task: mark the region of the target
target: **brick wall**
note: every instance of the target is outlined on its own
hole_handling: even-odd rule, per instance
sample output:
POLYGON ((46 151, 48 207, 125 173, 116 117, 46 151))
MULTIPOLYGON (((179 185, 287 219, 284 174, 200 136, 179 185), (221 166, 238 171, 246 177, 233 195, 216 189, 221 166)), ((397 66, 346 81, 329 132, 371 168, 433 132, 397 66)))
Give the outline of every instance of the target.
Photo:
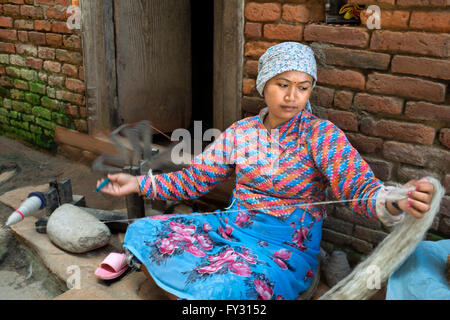
MULTIPOLYGON (((445 0, 368 0, 349 1, 364 4, 377 4, 381 9, 381 30, 370 30, 365 26, 332 26, 324 24, 324 1, 293 0, 279 1, 246 1, 245 5, 245 58, 242 107, 244 117, 256 114, 264 105, 263 100, 256 91, 257 61, 268 47, 284 41, 297 41, 311 46, 315 52, 318 65, 318 84, 312 93, 311 101, 316 114, 333 122, 346 132, 349 139, 371 166, 377 177, 384 181, 403 183, 410 179, 430 175, 439 178, 448 190, 439 214, 428 236, 437 239, 450 236, 450 99, 448 91, 450 76, 450 11, 445 0)), ((343 246, 356 255, 369 253, 390 231, 379 223, 365 220, 343 207, 329 208, 330 215, 324 223, 323 246, 330 250, 335 246, 343 246)), ((363 23, 368 18, 363 15, 363 23)))
POLYGON ((70 14, 66 12, 68 6, 72 4, 70 0, 0 0, 0 133, 15 138, 22 139, 46 149, 54 149, 55 145, 53 141, 55 124, 87 133, 86 111, 84 94, 85 90, 81 41, 80 34, 76 31, 72 31, 65 25, 70 14))

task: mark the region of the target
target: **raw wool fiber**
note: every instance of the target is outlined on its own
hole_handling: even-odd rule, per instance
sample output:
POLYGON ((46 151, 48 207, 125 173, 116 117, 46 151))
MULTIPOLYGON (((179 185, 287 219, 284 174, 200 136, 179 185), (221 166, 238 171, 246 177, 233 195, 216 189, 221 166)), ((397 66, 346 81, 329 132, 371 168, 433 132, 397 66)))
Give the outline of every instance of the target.
MULTIPOLYGON (((444 195, 444 190, 439 181, 431 177, 426 177, 434 186, 434 191, 430 209, 421 220, 406 214, 404 221, 395 226, 391 233, 383 240, 365 261, 356 266, 352 273, 338 283, 326 293, 320 297, 320 300, 364 300, 368 299, 376 293, 379 289, 372 289, 371 277, 377 276, 372 270, 379 270, 379 274, 380 288, 387 283, 390 275, 411 255, 430 227, 439 209, 441 201, 444 195)), ((404 195, 399 195, 397 201, 406 196, 404 195)))

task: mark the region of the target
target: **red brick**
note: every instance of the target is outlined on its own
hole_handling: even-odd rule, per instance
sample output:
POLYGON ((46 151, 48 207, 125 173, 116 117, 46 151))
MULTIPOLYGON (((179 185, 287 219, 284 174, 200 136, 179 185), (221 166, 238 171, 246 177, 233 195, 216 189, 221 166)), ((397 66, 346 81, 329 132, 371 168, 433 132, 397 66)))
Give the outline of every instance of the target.
POLYGON ((245 34, 247 37, 254 38, 258 38, 262 37, 262 24, 258 23, 247 22, 245 25, 245 34))
POLYGON ((358 93, 355 97, 354 101, 354 105, 356 108, 374 113, 400 114, 402 113, 404 100, 399 98, 394 97, 376 96, 363 93, 358 93))
POLYGON ((249 2, 245 7, 244 14, 246 19, 253 21, 261 22, 266 21, 275 21, 281 19, 281 5, 277 3, 261 3, 249 2))
POLYGON ((365 27, 356 27, 334 26, 330 26, 313 24, 309 24, 305 26, 304 37, 304 41, 313 41, 338 44, 350 46, 364 48, 368 47, 370 35, 365 27))
POLYGON ((83 81, 84 81, 84 68, 85 67, 81 66, 79 68, 79 79, 83 81))
POLYGON ((35 0, 36 2, 36 4, 45 5, 53 6, 55 3, 55 1, 53 0, 35 0))
POLYGON ((59 34, 51 33, 46 33, 46 40, 48 45, 52 47, 61 47, 63 43, 63 36, 59 34))
POLYGON ((9 28, 11 28, 13 25, 13 19, 9 17, 1 16, 0 17, 0 27, 9 28))
MULTIPOLYGON (((59 5, 67 7, 71 4, 71 0, 56 0, 56 4, 59 5)), ((75 0, 72 0, 72 4, 73 2, 75 6, 76 5, 78 4, 75 4, 75 0)))
POLYGON ((397 171, 398 182, 405 183, 413 179, 418 180, 426 176, 430 176, 434 177, 438 180, 441 180, 440 179, 439 175, 431 171, 426 170, 422 168, 419 168, 407 166, 401 166, 397 171))
POLYGON ((254 60, 249 60, 248 58, 245 62, 244 67, 244 71, 246 75, 256 77, 258 73, 258 61, 254 60))
POLYGON ((433 144, 436 132, 434 128, 420 124, 402 122, 387 120, 383 120, 375 121, 369 118, 364 118, 361 122, 361 132, 367 135, 385 138, 395 139, 400 141, 420 143, 420 144, 429 145, 433 144))
POLYGON ((15 53, 15 45, 11 43, 6 43, 0 42, 0 52, 7 53, 15 53))
POLYGON ((347 91, 337 91, 334 98, 334 106, 344 110, 349 110, 352 104, 353 98, 353 92, 347 91))
POLYGON ((425 165, 426 161, 425 155, 423 151, 417 146, 409 144, 392 141, 388 141, 383 144, 383 157, 386 159, 414 165, 422 167, 425 165))
POLYGON ((20 8, 20 12, 22 16, 28 17, 36 19, 43 19, 44 17, 43 7, 38 7, 29 5, 22 5, 20 8))
POLYGON ((71 91, 78 93, 84 93, 85 91, 85 86, 84 82, 77 79, 67 78, 65 84, 67 89, 68 89, 71 91))
POLYGON ((47 60, 54 60, 56 55, 55 54, 56 50, 52 48, 42 47, 38 47, 38 57, 47 60))
POLYGON ((323 116, 326 120, 327 119, 332 122, 336 125, 343 130, 356 131, 358 131, 358 121, 356 116, 354 113, 343 111, 339 111, 331 109, 327 109, 324 113, 323 116))
POLYGON ((66 75, 72 77, 77 77, 78 75, 78 68, 76 66, 68 64, 64 64, 62 67, 62 68, 61 72, 66 75))
POLYGON ((60 49, 56 49, 56 59, 62 62, 69 63, 69 64, 78 65, 82 64, 83 60, 83 58, 81 54, 77 52, 74 52, 60 49))
POLYGON ((364 160, 367 162, 377 178, 383 181, 387 181, 391 179, 393 167, 392 163, 384 161, 379 159, 367 157, 364 157, 364 160))
POLYGON ((28 36, 31 43, 38 45, 45 45, 46 43, 46 34, 41 32, 28 32, 28 36))
POLYGON ((253 79, 244 78, 243 81, 243 94, 248 95, 250 95, 256 93, 256 81, 253 79))
POLYGON ((376 5, 383 4, 395 5, 395 0, 348 0, 347 3, 355 3, 363 5, 367 5, 378 4, 376 5))
POLYGON ((366 90, 370 92, 405 97, 415 99, 421 99, 433 102, 443 102, 445 99, 446 86, 443 84, 417 78, 403 77, 377 73, 373 73, 368 76, 368 78, 366 90))
POLYGON ((295 5, 289 4, 283 5, 282 10, 282 18, 284 21, 293 22, 305 23, 312 20, 324 20, 325 18, 323 4, 319 3, 307 3, 309 4, 295 5))
POLYGON ((27 44, 16 44, 16 52, 21 55, 25 55, 37 57, 37 50, 36 46, 27 44))
POLYGON ((323 107, 331 107, 333 103, 335 90, 330 88, 319 86, 315 86, 315 87, 311 94, 310 100, 312 105, 323 107))
POLYGON ((28 32, 26 31, 18 31, 17 36, 18 36, 18 40, 21 42, 27 42, 29 41, 28 32))
MULTIPOLYGON (((86 121, 84 120, 79 119, 75 119, 74 122, 75 129, 80 132, 84 133, 88 131, 88 126, 86 121)), ((89 157, 93 158, 96 158, 96 155, 92 155, 89 157)), ((83 151, 83 154, 87 152, 85 151, 83 151)))
POLYGON ((7 40, 13 40, 11 41, 17 40, 17 32, 16 30, 0 29, 0 39, 7 40))
POLYGON ((86 108, 84 107, 80 107, 79 110, 81 119, 82 118, 86 118, 87 112, 86 108))
POLYGON ((397 5, 402 6, 427 6, 425 7, 434 6, 448 6, 448 0, 397 0, 397 5))
POLYGON ((440 130, 439 139, 439 140, 441 143, 441 144, 450 149, 450 129, 446 128, 440 130))
POLYGON ((390 55, 381 53, 378 53, 361 50, 357 50, 335 47, 329 47, 325 49, 325 60, 326 64, 344 66, 357 68, 370 69, 387 70, 390 62, 390 55))
POLYGON ((61 70, 61 65, 59 62, 51 61, 45 61, 43 67, 44 70, 55 73, 59 73, 61 70))
POLYGON ((3 6, 3 15, 8 16, 15 17, 19 17, 20 15, 20 7, 19 5, 5 4, 3 6))
POLYGON ((81 49, 81 39, 79 36, 75 35, 71 35, 69 36, 63 36, 63 41, 64 47, 74 49, 81 49))
POLYGON ((450 80, 450 61, 448 60, 431 59, 431 58, 416 57, 404 56, 397 55, 393 58, 391 68, 392 72, 409 74, 429 77, 433 78, 437 78, 446 80, 450 80))
MULTIPOLYGON (((380 16, 381 28, 386 29, 394 28, 399 29, 399 28, 406 29, 408 28, 408 23, 410 15, 410 11, 398 10, 390 10, 382 9, 380 16)), ((368 14, 367 10, 363 10, 360 15, 362 25, 367 25, 367 20, 374 14, 368 14)))
POLYGON ((410 17, 410 13, 409 11, 397 10, 381 10, 381 17, 380 15, 381 23, 381 27, 384 28, 404 28, 404 29, 408 28, 408 22, 410 17))
POLYGON ((351 144, 360 152, 363 153, 373 153, 378 152, 382 150, 383 140, 379 138, 371 137, 366 136, 358 133, 347 133, 346 135, 351 144))
POLYGON ((444 196, 441 201, 441 209, 439 212, 439 214, 444 215, 442 216, 450 217, 450 197, 446 196, 444 196))
POLYGON ((43 67, 43 61, 44 60, 31 57, 27 57, 27 66, 32 68, 34 69, 41 70, 43 67))
POLYGON ((255 41, 249 41, 245 43, 245 48, 244 53, 245 57, 249 57, 255 59, 259 59, 261 55, 263 55, 268 48, 272 46, 277 44, 279 42, 275 42, 255 41))
POLYGON ((319 84, 326 84, 334 86, 343 87, 347 87, 361 90, 365 90, 365 78, 363 74, 359 72, 351 70, 327 69, 322 67, 318 67, 318 76, 317 74, 319 84))
POLYGON ((69 14, 68 15, 65 9, 64 9, 53 7, 51 7, 46 10, 47 18, 50 19, 54 19, 58 20, 67 21, 69 14))
POLYGON ((47 31, 47 32, 51 30, 51 26, 52 26, 51 22, 47 20, 35 20, 34 22, 34 26, 36 31, 47 31))
MULTIPOLYGON (((24 0, 8 0, 9 3, 18 4, 24 4, 24 0)), ((5 0, 4 2, 6 2, 5 0)))
MULTIPOLYGON (((450 174, 446 174, 444 178, 443 179, 442 183, 444 187, 445 189, 446 187, 446 194, 450 194, 450 174)), ((449 212, 448 213, 450 217, 450 209, 449 212)), ((450 205, 450 201, 449 201, 449 203, 450 205)), ((448 207, 450 208, 450 206, 448 207)))
POLYGON ((51 31, 55 33, 72 33, 72 32, 68 27, 66 22, 54 21, 52 24, 52 29, 51 31))
POLYGON ((301 41, 303 32, 303 26, 293 26, 285 24, 264 24, 264 37, 268 39, 282 40, 291 41, 301 41))
POLYGON ((424 12, 418 11, 414 11, 411 16, 410 23, 410 28, 418 29, 426 31, 441 32, 450 32, 450 11, 444 12, 446 11, 428 11, 424 12))
POLYGON ((63 90, 58 90, 56 93, 57 99, 73 103, 74 104, 81 105, 83 101, 83 96, 79 94, 63 90))
POLYGON ((398 32, 383 30, 373 32, 370 45, 370 49, 375 50, 390 51, 395 53, 399 52, 406 53, 412 53, 422 55, 441 57, 450 57, 450 52, 449 48, 450 44, 450 34, 439 34, 416 32, 398 32))
POLYGON ((14 25, 15 29, 26 30, 33 30, 34 28, 34 24, 33 20, 27 20, 17 19, 19 20, 15 20, 14 25))
POLYGON ((423 102, 408 102, 406 105, 405 114, 409 119, 423 120, 442 121, 450 123, 450 105, 437 105, 429 103, 423 102))

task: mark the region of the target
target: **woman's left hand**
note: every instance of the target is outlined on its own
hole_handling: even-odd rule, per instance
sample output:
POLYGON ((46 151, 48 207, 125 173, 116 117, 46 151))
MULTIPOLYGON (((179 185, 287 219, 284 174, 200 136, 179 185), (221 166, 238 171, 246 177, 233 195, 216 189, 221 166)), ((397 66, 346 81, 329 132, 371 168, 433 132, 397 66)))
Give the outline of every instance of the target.
POLYGON ((415 186, 415 190, 408 192, 408 198, 397 201, 399 206, 403 211, 412 216, 419 219, 423 218, 424 214, 429 211, 432 198, 434 190, 434 186, 429 181, 425 179, 419 180, 411 180, 404 185, 404 187, 408 187, 415 186))

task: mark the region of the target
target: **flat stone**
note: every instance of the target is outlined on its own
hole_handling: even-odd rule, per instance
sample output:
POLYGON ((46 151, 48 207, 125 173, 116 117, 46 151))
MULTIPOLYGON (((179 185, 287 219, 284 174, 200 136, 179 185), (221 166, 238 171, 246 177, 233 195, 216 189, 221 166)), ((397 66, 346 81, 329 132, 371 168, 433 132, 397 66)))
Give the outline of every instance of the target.
POLYGON ((49 218, 47 225, 47 234, 52 242, 59 247, 69 252, 76 253, 83 253, 100 248, 108 244, 111 236, 109 229, 95 217, 78 207, 68 204, 64 204, 54 211, 49 218))

